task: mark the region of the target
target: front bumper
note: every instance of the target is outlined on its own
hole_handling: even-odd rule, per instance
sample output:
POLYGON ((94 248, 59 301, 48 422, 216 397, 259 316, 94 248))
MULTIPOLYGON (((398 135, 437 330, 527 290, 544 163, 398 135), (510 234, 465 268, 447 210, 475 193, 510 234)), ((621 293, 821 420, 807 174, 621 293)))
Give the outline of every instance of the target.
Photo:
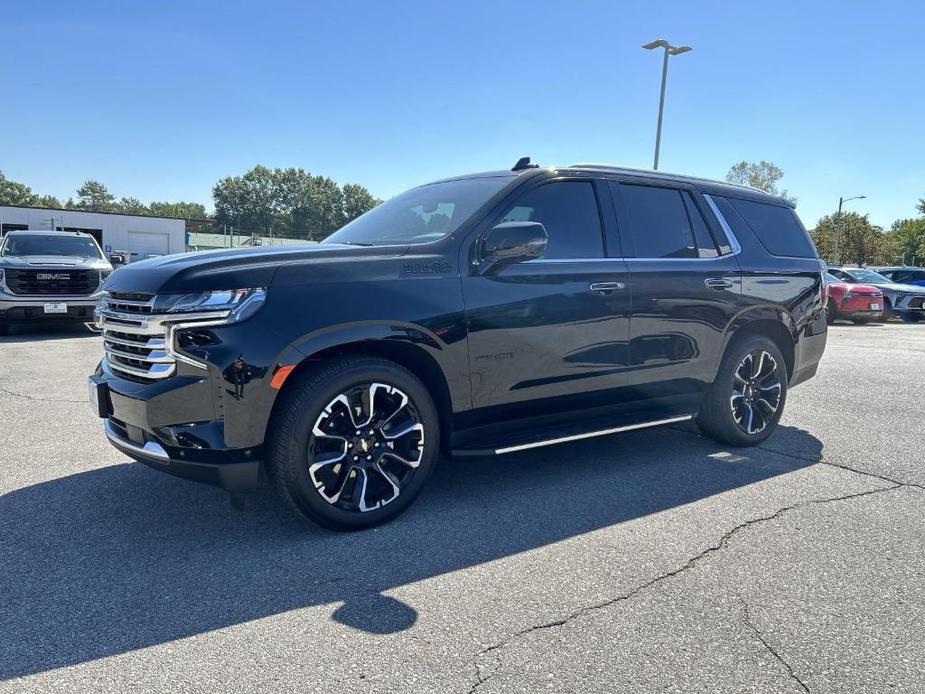
POLYGON ((52 296, 44 297, 22 297, 0 293, 0 320, 10 322, 54 321, 73 320, 88 322, 93 321, 93 312, 99 297, 95 295, 75 297, 52 296), (67 313, 45 313, 45 304, 61 304, 67 304, 67 313))
POLYGON ((235 493, 255 491, 258 483, 260 462, 256 460, 241 462, 208 462, 184 459, 185 451, 175 451, 173 458, 166 447, 155 441, 147 440, 142 444, 132 440, 125 424, 111 418, 104 421, 103 427, 108 440, 116 449, 137 461, 157 470, 179 477, 217 486, 235 493))
POLYGON ((263 452, 264 429, 255 416, 260 411, 267 410, 272 403, 263 404, 267 389, 260 379, 237 385, 228 381, 225 374, 210 364, 208 369, 201 369, 181 362, 177 363, 176 373, 169 378, 146 382, 132 380, 112 370, 105 358, 90 378, 91 402, 98 402, 97 414, 104 419, 103 428, 112 445, 130 457, 155 469, 181 477, 218 486, 233 492, 247 492, 256 489, 263 452))

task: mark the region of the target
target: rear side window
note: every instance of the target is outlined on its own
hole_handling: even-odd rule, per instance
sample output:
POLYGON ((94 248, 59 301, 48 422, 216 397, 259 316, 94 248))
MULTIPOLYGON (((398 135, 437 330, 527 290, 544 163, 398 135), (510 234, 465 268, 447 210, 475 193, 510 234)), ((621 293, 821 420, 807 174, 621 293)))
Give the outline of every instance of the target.
POLYGON ((519 221, 535 221, 543 224, 548 236, 545 258, 558 259, 600 258, 604 256, 602 228, 597 202, 592 183, 584 181, 546 183, 526 193, 502 216, 500 222, 519 221))
POLYGON ((687 192, 669 188, 630 184, 619 184, 619 192, 624 204, 628 232, 635 250, 634 256, 638 258, 694 258, 717 257, 717 249, 698 210, 687 192))
POLYGON ((721 198, 713 196, 736 235, 744 224, 750 229, 769 253, 778 256, 816 258, 817 254, 805 231, 791 208, 736 198, 721 198), (736 214, 727 214, 727 208, 733 208, 736 214), (727 205, 721 205, 722 200, 727 205))

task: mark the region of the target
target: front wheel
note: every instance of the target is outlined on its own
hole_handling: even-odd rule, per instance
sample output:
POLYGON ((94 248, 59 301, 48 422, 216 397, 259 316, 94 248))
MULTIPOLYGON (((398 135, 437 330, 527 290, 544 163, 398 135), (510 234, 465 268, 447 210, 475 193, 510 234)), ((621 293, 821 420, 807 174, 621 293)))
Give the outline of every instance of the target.
POLYGON ((396 517, 414 501, 434 467, 439 449, 439 420, 433 401, 424 384, 406 369, 390 361, 369 357, 340 357, 304 373, 284 391, 273 418, 269 437, 268 466, 277 491, 297 513, 334 530, 356 530, 375 526, 396 517))
POLYGON ((787 391, 787 368, 782 354, 774 342, 760 335, 747 335, 734 341, 726 351, 717 374, 702 403, 697 422, 703 432, 716 440, 736 446, 749 446, 756 445, 767 439, 776 427, 784 407, 787 391))
POLYGON ((825 308, 826 320, 827 324, 832 325, 837 318, 837 311, 834 304, 831 298, 827 303, 825 308))
POLYGON ((912 323, 920 321, 922 317, 920 314, 910 313, 902 313, 898 315, 902 321, 912 323))

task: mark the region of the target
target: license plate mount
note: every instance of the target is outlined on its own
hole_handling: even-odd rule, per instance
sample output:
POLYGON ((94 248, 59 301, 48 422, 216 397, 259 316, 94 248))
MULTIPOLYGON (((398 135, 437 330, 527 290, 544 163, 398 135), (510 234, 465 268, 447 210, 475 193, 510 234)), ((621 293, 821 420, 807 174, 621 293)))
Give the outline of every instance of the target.
POLYGON ((68 310, 67 304, 62 302, 56 302, 52 303, 44 303, 44 314, 66 314, 68 310))
POLYGON ((87 383, 88 391, 88 398, 91 410, 100 418, 108 418, 112 413, 112 407, 107 383, 100 377, 96 375, 90 375, 87 383))

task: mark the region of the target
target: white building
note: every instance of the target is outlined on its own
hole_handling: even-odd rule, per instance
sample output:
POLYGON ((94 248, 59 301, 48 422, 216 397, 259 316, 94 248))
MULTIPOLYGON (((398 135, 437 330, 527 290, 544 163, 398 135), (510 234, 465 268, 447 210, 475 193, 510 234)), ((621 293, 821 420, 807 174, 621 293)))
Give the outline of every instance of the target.
POLYGON ((56 230, 85 232, 94 236, 106 254, 123 253, 128 262, 159 255, 182 252, 186 250, 185 219, 63 209, 10 206, 0 206, 0 235, 12 230, 56 230))

